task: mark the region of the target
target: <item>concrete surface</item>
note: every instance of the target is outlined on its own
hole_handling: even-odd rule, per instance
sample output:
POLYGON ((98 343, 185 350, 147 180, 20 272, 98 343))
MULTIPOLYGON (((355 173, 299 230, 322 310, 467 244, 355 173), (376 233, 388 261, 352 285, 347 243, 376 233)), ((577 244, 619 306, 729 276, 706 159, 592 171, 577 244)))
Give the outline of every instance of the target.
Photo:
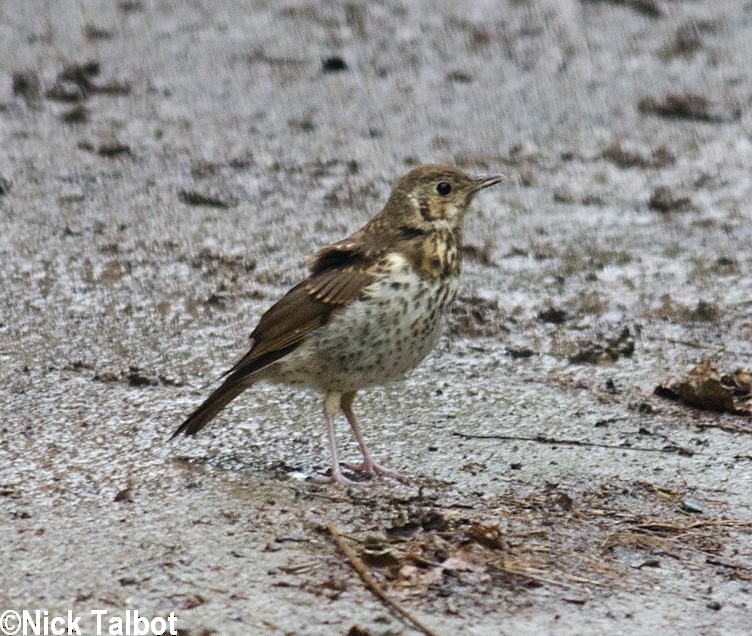
MULTIPOLYGON (((700 411, 653 396, 653 387, 708 357, 726 373, 752 360, 752 149, 751 126, 752 4, 727 1, 624 2, 560 0, 350 2, 5 0, 0 6, 0 542, 0 609, 84 613, 91 634, 90 609, 177 617, 180 634, 414 634, 367 591, 323 527, 333 521, 392 597, 444 634, 749 634, 751 610, 752 426, 748 418, 700 411), (355 404, 376 457, 415 476, 408 486, 386 481, 360 491, 323 487, 303 479, 326 469, 327 455, 317 395, 260 386, 240 399, 199 438, 167 444, 169 434, 246 348, 248 334, 263 311, 305 272, 304 255, 354 230, 380 209, 392 182, 415 163, 438 160, 455 162, 474 172, 504 171, 510 181, 479 198, 466 229, 467 253, 462 289, 439 350, 403 383, 365 393, 355 404), (615 362, 587 348, 616 340, 626 327, 635 352, 611 344, 615 362), (343 59, 346 69, 326 73, 322 60, 343 59), (99 74, 68 70, 91 61, 99 62, 99 74), (75 103, 59 100, 82 85, 87 94, 75 103), (582 350, 598 364, 569 361, 582 350)), ((358 454, 342 423, 343 452, 358 454)))

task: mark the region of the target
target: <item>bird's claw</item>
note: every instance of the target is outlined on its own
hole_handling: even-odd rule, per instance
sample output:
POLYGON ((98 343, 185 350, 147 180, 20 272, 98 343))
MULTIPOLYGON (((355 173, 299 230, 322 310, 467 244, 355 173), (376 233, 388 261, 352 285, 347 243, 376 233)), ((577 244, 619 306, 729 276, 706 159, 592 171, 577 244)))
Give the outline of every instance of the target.
POLYGON ((373 481, 358 481, 347 478, 342 472, 338 471, 325 476, 315 476, 311 478, 313 482, 324 484, 336 484, 346 486, 369 487, 373 485, 373 481))
POLYGON ((408 478, 406 475, 398 471, 386 468, 372 461, 364 461, 359 464, 341 464, 350 470, 355 472, 367 474, 373 477, 384 476, 392 478, 402 482, 407 482, 408 478))

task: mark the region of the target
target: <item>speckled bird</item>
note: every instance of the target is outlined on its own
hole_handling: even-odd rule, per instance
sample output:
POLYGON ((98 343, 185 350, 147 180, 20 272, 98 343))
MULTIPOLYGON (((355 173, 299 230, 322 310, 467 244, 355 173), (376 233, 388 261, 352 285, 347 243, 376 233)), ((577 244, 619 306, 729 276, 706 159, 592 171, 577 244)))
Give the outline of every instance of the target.
POLYGON ((358 390, 395 381, 418 365, 435 346, 440 336, 442 316, 455 298, 460 274, 463 221, 472 199, 479 191, 502 181, 502 175, 474 177, 451 165, 429 164, 414 169, 397 181, 383 210, 352 235, 317 252, 311 259, 309 276, 286 294, 263 315, 251 335, 252 347, 226 374, 223 382, 180 426, 172 436, 196 434, 241 393, 261 380, 316 389, 323 394, 324 417, 331 456, 331 471, 324 480, 341 484, 368 483, 349 479, 342 473, 342 467, 374 477, 384 475, 403 480, 406 476, 375 463, 368 449, 351 408, 358 390), (359 444, 363 459, 359 465, 339 464, 333 419, 342 410, 359 444))

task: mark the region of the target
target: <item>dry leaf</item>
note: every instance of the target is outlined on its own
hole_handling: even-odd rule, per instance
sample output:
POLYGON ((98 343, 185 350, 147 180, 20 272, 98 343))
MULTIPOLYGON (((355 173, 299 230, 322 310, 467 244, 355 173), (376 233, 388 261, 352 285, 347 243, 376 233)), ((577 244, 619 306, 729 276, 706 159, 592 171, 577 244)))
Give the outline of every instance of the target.
POLYGON ((487 568, 487 564, 481 556, 466 550, 460 550, 447 559, 442 564, 442 568, 450 570, 473 571, 478 572, 483 571, 487 568))
POLYGON ((690 371, 685 378, 681 379, 672 378, 657 387, 654 392, 658 396, 679 401, 701 409, 743 415, 752 415, 752 374, 749 370, 739 369, 732 374, 721 376, 713 364, 709 360, 704 360, 690 371))
POLYGON ((483 546, 493 549, 505 549, 505 544, 502 531, 498 523, 493 525, 475 524, 471 525, 467 532, 469 538, 483 546))

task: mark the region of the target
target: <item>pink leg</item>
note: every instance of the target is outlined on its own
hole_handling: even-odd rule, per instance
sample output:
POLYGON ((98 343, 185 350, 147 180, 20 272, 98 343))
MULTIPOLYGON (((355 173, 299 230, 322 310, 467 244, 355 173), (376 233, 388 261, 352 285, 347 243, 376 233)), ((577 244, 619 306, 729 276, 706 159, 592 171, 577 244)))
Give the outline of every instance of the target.
POLYGON ((358 465, 345 465, 349 468, 356 471, 363 472, 373 475, 383 475, 391 477, 400 481, 408 481, 407 476, 399 472, 378 465, 373 459, 366 445, 358 426, 354 415, 352 411, 352 404, 355 396, 355 392, 351 392, 341 395, 340 407, 347 419, 358 442, 363 458, 363 462, 358 465))
POLYGON ((349 479, 344 476, 341 471, 339 461, 335 434, 334 419, 339 410, 340 394, 334 393, 327 393, 324 399, 324 416, 326 424, 328 441, 332 464, 331 475, 328 477, 319 477, 315 478, 316 481, 328 483, 334 483, 346 485, 364 485, 364 482, 357 482, 349 479))

